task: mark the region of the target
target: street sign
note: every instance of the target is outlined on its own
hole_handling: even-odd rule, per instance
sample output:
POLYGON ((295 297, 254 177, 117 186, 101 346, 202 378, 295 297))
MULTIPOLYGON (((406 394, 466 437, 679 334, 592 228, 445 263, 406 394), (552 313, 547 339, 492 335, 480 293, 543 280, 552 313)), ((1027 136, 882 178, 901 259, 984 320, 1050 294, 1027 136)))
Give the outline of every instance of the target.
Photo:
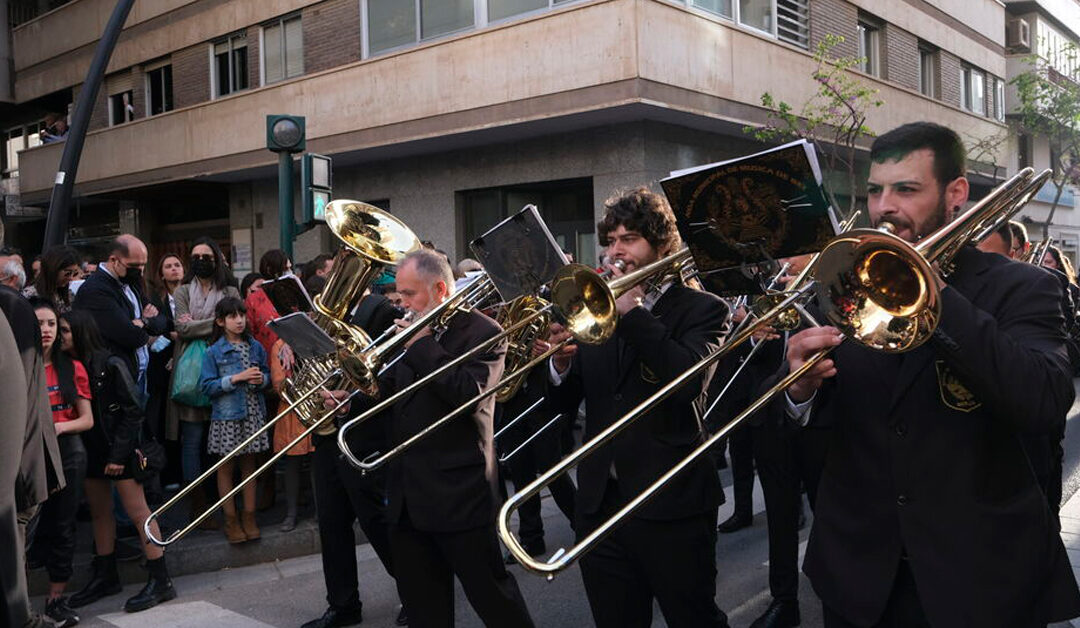
POLYGON ((311 153, 303 154, 301 178, 303 197, 303 220, 306 227, 310 227, 312 222, 325 222, 325 209, 331 200, 332 186, 332 161, 330 157, 311 153))

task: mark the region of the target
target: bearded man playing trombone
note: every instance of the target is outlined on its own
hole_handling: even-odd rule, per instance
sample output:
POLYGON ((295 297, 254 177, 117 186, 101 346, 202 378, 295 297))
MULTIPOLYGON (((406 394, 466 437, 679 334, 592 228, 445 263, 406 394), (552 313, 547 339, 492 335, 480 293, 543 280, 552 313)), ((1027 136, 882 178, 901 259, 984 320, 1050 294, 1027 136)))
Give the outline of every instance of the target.
MULTIPOLYGON (((533 626, 515 579, 505 569, 494 528, 496 501, 496 474, 492 420, 495 399, 492 395, 476 405, 471 412, 448 423, 390 462, 387 475, 387 515, 397 588, 413 628, 454 626, 454 576, 458 576, 469 602, 486 625, 513 628, 533 626)), ((502 377, 506 340, 456 366, 391 406, 380 419, 385 421, 390 447, 402 443, 480 392, 488 390, 502 377)), ((474 310, 455 313, 445 329, 437 334, 428 326, 412 335, 403 356, 379 378, 380 394, 387 397, 499 333, 500 328, 493 320, 474 310)), ((421 315, 447 300, 453 293, 454 277, 445 257, 423 248, 405 256, 397 268, 396 285, 405 308, 421 315)), ((347 394, 343 390, 322 394, 329 409, 347 394)))
MULTIPOLYGON (((593 617, 599 628, 643 628, 651 625, 653 599, 657 600, 668 625, 683 627, 727 627, 727 618, 715 602, 716 575, 715 554, 717 509, 724 498, 712 460, 703 460, 685 472, 582 559, 581 570, 593 617)), ((670 277, 648 292, 642 285, 625 292, 615 303, 620 317, 612 339, 598 345, 568 345, 552 357, 550 399, 559 411, 575 413, 582 399, 586 400, 585 439, 591 438, 684 370, 718 347, 728 328, 728 309, 720 299, 688 287, 670 277)), ((577 534, 584 537, 703 440, 705 433, 702 417, 711 369, 693 384, 686 386, 578 466, 577 534)), ((609 270, 617 277, 625 273, 612 264, 621 259, 628 272, 678 251, 682 247, 672 212, 664 197, 642 188, 606 201, 606 214, 598 225, 599 241, 606 249, 609 270)), ((570 334, 553 324, 551 342, 563 341, 570 334)))
MULTIPOLYGON (((1080 595, 1056 525, 1021 445, 1021 435, 1051 432, 1069 409, 1074 396, 1068 365, 1057 281, 1041 270, 966 246, 955 257, 955 271, 941 279, 941 321, 929 342, 907 353, 885 354, 842 341, 835 327, 816 327, 791 336, 788 346, 788 369, 795 370, 820 349, 837 347, 832 358, 820 362, 771 406, 803 423, 831 424, 832 438, 817 493, 816 514, 803 568, 823 603, 826 628, 876 626, 969 626, 1015 628, 1040 626, 1080 614, 1080 595)), ((891 222, 898 237, 913 243, 939 229, 955 216, 968 199, 965 150, 955 131, 924 122, 904 125, 874 140, 867 188, 870 217, 875 226, 891 222)))

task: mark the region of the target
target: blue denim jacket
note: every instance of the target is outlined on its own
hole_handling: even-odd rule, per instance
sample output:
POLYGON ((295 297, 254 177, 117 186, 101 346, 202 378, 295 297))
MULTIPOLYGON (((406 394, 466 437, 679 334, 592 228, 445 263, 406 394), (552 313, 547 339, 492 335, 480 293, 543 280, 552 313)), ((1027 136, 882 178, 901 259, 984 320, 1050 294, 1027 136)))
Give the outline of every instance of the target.
MULTIPOLYGON (((211 420, 243 420, 246 416, 246 395, 249 384, 232 384, 231 376, 241 372, 247 367, 242 360, 240 354, 223 335, 219 340, 209 347, 204 356, 200 380, 200 387, 203 393, 210 398, 212 403, 211 420)), ((266 354, 261 344, 249 337, 249 355, 251 366, 258 366, 263 374, 263 384, 258 388, 259 392, 269 386, 270 378, 266 354)), ((264 419, 266 411, 264 395, 260 393, 255 396, 264 419)))

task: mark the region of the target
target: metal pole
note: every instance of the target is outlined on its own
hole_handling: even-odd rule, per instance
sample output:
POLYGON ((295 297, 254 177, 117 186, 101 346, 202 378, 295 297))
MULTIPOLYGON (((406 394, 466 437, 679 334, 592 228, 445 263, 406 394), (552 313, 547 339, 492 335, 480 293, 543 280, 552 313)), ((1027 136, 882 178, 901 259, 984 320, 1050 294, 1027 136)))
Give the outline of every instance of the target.
POLYGON ((279 206, 280 236, 279 241, 280 247, 291 260, 293 256, 293 244, 295 227, 293 189, 293 158, 291 153, 287 151, 279 151, 279 206))
POLYGON ((133 4, 134 0, 118 0, 99 42, 76 103, 53 189, 48 210, 43 249, 62 244, 66 238, 73 187, 86 134, 95 102, 110 58, 133 4))

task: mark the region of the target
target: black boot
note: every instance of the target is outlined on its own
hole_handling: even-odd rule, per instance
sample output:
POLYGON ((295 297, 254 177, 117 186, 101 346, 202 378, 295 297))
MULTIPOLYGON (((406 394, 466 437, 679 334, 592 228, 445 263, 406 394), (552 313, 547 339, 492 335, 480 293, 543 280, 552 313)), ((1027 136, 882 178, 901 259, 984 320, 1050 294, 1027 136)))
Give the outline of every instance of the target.
POLYGON ((120 592, 122 588, 118 576, 115 554, 100 556, 94 556, 92 560, 92 573, 89 582, 79 591, 70 597, 68 604, 71 608, 78 608, 94 602, 104 597, 115 594, 120 592))
POLYGON ((166 569, 164 557, 153 560, 147 560, 146 565, 149 572, 149 577, 147 583, 139 593, 126 601, 124 611, 129 613, 146 610, 158 604, 176 598, 176 593, 166 569))

